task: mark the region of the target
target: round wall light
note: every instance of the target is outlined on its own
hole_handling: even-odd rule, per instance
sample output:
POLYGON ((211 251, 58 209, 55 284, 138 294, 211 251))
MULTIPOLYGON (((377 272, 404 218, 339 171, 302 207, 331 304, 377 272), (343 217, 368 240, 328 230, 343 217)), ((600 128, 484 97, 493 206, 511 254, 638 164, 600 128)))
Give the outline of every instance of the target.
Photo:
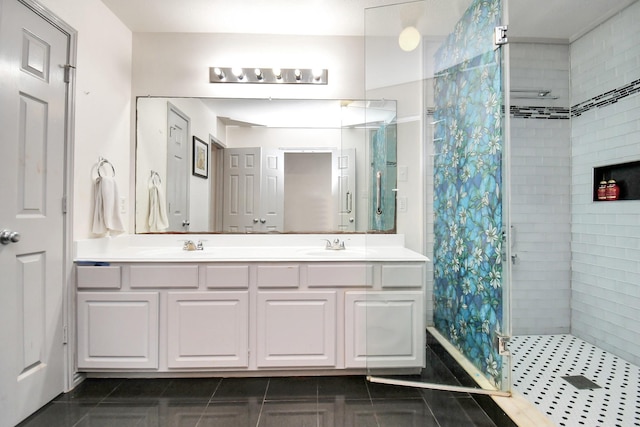
POLYGON ((420 42, 421 36, 419 32, 414 26, 408 26, 403 29, 399 36, 398 42, 401 49, 408 52, 412 51, 416 49, 420 42))

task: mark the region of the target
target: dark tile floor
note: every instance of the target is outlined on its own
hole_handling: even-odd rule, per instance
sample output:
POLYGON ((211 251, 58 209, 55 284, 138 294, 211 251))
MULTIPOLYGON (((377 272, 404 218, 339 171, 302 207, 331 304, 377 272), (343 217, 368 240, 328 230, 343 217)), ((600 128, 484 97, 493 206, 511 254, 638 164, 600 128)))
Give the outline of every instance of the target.
MULTIPOLYGON (((401 387, 367 382, 364 376, 333 376, 327 377, 214 378, 132 379, 87 379, 71 392, 60 396, 18 426, 23 427, 98 427, 159 426, 194 427, 398 427, 448 426, 461 427, 491 427, 514 424, 500 422, 500 418, 487 416, 496 409, 486 410, 488 406, 469 394, 401 387)), ((438 349, 427 348, 427 366, 421 378, 450 384, 460 384, 438 354, 438 349)))

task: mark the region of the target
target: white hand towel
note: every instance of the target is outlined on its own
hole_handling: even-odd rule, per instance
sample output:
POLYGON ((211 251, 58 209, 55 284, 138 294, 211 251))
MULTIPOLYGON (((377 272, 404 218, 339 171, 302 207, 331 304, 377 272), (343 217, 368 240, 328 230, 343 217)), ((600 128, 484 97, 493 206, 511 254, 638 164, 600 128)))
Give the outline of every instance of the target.
POLYGON ((120 215, 118 208, 118 202, 119 198, 117 186, 115 180, 111 177, 98 177, 95 182, 94 189, 95 198, 93 224, 93 233, 98 234, 103 234, 109 231, 115 233, 119 233, 124 231, 124 227, 120 215))
POLYGON ((156 231, 162 231, 167 229, 169 225, 166 209, 165 197, 159 181, 155 176, 150 180, 149 187, 149 216, 148 220, 149 230, 153 232, 156 231))

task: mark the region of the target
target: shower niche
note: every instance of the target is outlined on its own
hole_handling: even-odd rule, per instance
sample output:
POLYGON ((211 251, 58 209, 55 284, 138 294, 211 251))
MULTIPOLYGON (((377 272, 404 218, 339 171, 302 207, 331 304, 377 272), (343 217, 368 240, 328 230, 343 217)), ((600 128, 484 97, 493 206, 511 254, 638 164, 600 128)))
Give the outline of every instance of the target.
POLYGON ((629 162, 598 167, 594 167, 593 174, 593 201, 604 201, 598 199, 598 188, 601 181, 608 181, 613 179, 619 187, 619 196, 616 201, 625 200, 640 200, 640 161, 629 162))

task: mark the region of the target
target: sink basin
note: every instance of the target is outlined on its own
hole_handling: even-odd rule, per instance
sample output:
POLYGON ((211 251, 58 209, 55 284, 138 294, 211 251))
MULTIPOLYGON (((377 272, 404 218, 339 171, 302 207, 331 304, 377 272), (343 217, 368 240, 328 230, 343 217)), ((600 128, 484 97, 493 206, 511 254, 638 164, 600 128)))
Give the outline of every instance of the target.
POLYGON ((168 255, 173 256, 180 255, 197 254, 210 253, 211 251, 206 248, 203 250, 198 250, 188 251, 181 248, 183 247, 161 247, 157 248, 142 248, 136 251, 138 254, 148 256, 159 256, 168 255))
POLYGON ((365 251, 358 249, 330 250, 323 249, 317 249, 313 250, 308 250, 303 253, 308 256, 327 257, 365 257, 365 251))

